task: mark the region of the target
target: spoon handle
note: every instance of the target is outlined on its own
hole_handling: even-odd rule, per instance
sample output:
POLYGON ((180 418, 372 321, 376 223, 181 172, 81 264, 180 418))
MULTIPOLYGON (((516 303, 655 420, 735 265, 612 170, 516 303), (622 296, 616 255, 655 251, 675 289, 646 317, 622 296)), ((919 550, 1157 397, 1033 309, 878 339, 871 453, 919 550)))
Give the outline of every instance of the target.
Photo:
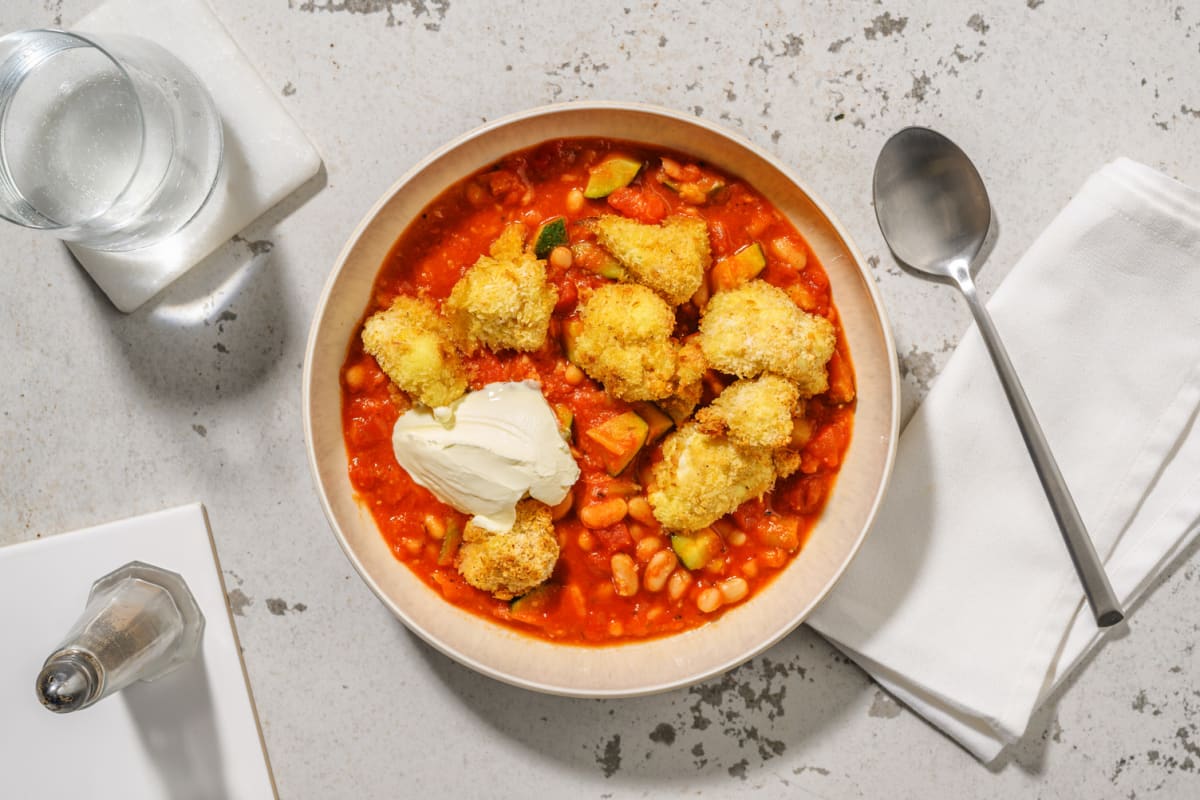
POLYGON ((969 274, 964 270, 954 276, 970 308, 996 369, 1041 483, 1063 536, 1064 541, 1098 626, 1103 628, 1118 624, 1125 616, 1111 585, 1029 401, 989 314, 977 295, 969 274))

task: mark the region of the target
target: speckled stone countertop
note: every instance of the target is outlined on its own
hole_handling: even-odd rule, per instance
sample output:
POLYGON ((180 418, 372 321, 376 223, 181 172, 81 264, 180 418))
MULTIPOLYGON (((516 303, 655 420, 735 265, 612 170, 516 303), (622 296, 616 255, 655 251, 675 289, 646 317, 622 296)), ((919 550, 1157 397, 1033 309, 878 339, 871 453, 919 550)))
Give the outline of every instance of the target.
MULTIPOLYGON (((210 0, 215 10, 321 151, 327 171, 135 315, 118 314, 56 241, 5 225, 0 231, 0 364, 0 545, 200 499, 208 507, 280 795, 285 798, 494 797, 1194 797, 1200 796, 1200 561, 1189 551, 1135 611, 1128 635, 1110 642, 1035 717, 1023 742, 988 768, 879 691, 861 672, 806 627, 733 673, 694 688, 638 700, 584 701, 536 695, 482 678, 430 649, 398 624, 360 581, 334 542, 310 484, 300 420, 301 362, 310 315, 344 238, 378 195, 424 153, 483 121, 531 106, 574 99, 629 99, 675 107, 736 130, 792 165, 840 216, 870 261, 892 316, 902 362, 906 412, 918 402, 968 325, 968 310, 951 291, 902 275, 885 251, 869 202, 874 157, 888 134, 909 123, 933 126, 953 137, 979 164, 996 207, 1000 234, 979 282, 988 293, 1091 171, 1122 154, 1200 186, 1200 5, 1190 0, 1017 0, 730 3, 671 0, 650 4, 437 0, 210 0)), ((71 23, 96 5, 92 0, 4 0, 0 30, 71 23)))

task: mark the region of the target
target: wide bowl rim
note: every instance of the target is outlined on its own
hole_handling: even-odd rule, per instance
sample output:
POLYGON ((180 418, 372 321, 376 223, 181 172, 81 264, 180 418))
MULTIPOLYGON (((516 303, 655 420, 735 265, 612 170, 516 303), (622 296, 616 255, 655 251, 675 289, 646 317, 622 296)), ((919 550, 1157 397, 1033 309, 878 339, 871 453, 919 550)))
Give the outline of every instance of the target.
MULTIPOLYGON (((339 546, 362 580, 385 607, 419 638, 456 662, 503 683, 546 694, 582 698, 613 698, 645 696, 692 685, 723 673, 759 655, 793 632, 826 598, 854 560, 877 517, 893 471, 898 445, 901 409, 899 366, 894 336, 881 293, 866 268, 864 257, 842 222, 790 167, 739 133, 700 118, 653 104, 617 101, 578 101, 538 106, 498 117, 459 135, 414 163, 375 200, 350 233, 325 281, 313 314, 305 349, 301 382, 303 427, 310 474, 324 514, 339 546), (816 594, 808 609, 748 650, 743 651, 706 670, 638 688, 570 687, 548 684, 494 668, 439 639, 436 633, 425 629, 378 584, 348 540, 323 483, 314 440, 312 405, 314 390, 313 362, 324 317, 338 280, 354 248, 382 210, 409 184, 432 164, 457 149, 496 130, 527 120, 564 113, 591 110, 656 115, 702 128, 749 151, 797 187, 823 215, 851 255, 877 318, 887 359, 890 413, 887 422, 886 448, 879 480, 862 523, 844 559, 816 594)), ((640 642, 627 642, 613 647, 637 647, 640 642)))

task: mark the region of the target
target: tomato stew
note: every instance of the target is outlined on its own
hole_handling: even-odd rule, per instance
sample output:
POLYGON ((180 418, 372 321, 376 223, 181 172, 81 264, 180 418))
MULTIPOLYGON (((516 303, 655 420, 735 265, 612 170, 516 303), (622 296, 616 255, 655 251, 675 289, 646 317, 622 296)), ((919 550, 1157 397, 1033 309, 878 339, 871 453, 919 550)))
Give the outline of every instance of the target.
MULTIPOLYGON (((534 353, 480 351, 465 358, 473 390, 495 381, 536 379, 551 406, 573 415, 572 449, 582 474, 571 495, 553 512, 561 553, 550 582, 509 603, 467 585, 453 564, 453 550, 466 518, 411 481, 394 457, 390 431, 408 402, 364 350, 357 329, 342 369, 343 420, 350 479, 396 557, 451 604, 540 638, 575 644, 604 644, 666 635, 701 626, 762 589, 801 550, 829 495, 851 435, 854 406, 854 375, 825 272, 800 233, 747 183, 677 153, 623 141, 574 139, 552 141, 511 155, 449 188, 426 208, 397 241, 380 270, 366 316, 388 307, 396 296, 422 293, 439 303, 510 222, 523 221, 530 232, 554 217, 564 217, 572 243, 588 237, 577 221, 613 211, 642 222, 657 222, 677 213, 695 214, 707 221, 713 265, 757 241, 767 261, 758 277, 784 290, 801 309, 831 319, 837 332, 837 349, 828 365, 829 390, 808 400, 792 436, 800 467, 761 497, 746 503, 702 532, 715 548, 702 568, 685 569, 645 498, 651 467, 661 448, 648 446, 622 474, 610 476, 592 438, 580 434, 635 406, 612 397, 564 357, 562 323, 574 318, 580 298, 608 281, 562 247, 546 258, 548 280, 559 292, 545 347, 534 353), (642 162, 634 181, 598 200, 583 197, 590 169, 615 152, 642 162)), ((712 271, 696 297, 676 309, 676 337, 695 332, 712 271)), ((708 371, 702 406, 734 378, 708 371)))

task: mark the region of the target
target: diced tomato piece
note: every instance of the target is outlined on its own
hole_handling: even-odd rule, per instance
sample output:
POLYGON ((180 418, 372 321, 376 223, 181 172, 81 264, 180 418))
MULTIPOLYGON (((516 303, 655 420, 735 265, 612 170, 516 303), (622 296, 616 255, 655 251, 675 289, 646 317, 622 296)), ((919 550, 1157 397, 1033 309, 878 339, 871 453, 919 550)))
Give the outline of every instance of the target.
POLYGON ((573 281, 564 281, 560 286, 559 295, 554 308, 554 312, 566 312, 573 308, 578 300, 578 291, 576 285, 573 281))
POLYGON ((355 455, 350 458, 349 467, 350 482, 360 491, 369 491, 377 487, 379 483, 378 474, 370 459, 355 455))
POLYGON ((620 522, 610 526, 593 530, 593 534, 602 544, 604 549, 610 553, 633 547, 634 543, 625 523, 620 522))
POLYGON ((829 387, 828 393, 831 400, 838 403, 849 403, 855 398, 855 389, 853 372, 848 361, 842 354, 840 346, 833 354, 827 366, 829 387))
POLYGON ((714 219, 709 221, 709 233, 710 245, 714 258, 719 258, 727 256, 735 249, 733 245, 732 239, 726 226, 720 219, 714 219))
POLYGON ((498 170, 485 174, 482 178, 487 185, 488 190, 494 199, 505 206, 512 206, 519 202, 525 194, 527 188, 525 184, 515 172, 504 170, 498 170))
POLYGON ((775 513, 763 517, 755 530, 761 541, 773 547, 779 547, 791 551, 799 546, 799 519, 794 516, 775 513))
POLYGON ((441 589, 444 597, 451 602, 463 601, 471 598, 475 591, 454 568, 437 568, 432 571, 432 577, 441 589))
POLYGON ((346 438, 353 447, 367 447, 391 436, 391 428, 387 419, 379 415, 353 416, 346 430, 346 438))
POLYGON ((819 511, 827 496, 829 480, 827 475, 813 475, 795 474, 783 486, 776 491, 776 502, 781 507, 802 515, 810 515, 819 511))
POLYGON ((627 186, 614 190, 607 198, 608 204, 616 210, 626 216, 648 224, 658 223, 667 216, 668 210, 666 202, 655 193, 645 188, 641 189, 627 186))
POLYGON ((839 417, 819 431, 813 438, 806 447, 804 455, 818 460, 821 465, 829 469, 836 469, 839 465, 849 437, 848 423, 844 417, 839 417))
POLYGON ((804 268, 802 273, 806 282, 816 290, 821 291, 828 289, 829 285, 828 278, 824 271, 819 265, 814 264, 810 264, 804 268))
POLYGON ((757 238, 775 221, 774 216, 768 209, 759 206, 755 210, 747 224, 745 230, 747 235, 752 238, 757 238))
POLYGON ((578 155, 577 147, 562 139, 544 143, 536 148, 530 157, 528 167, 532 178, 544 178, 574 162, 578 155))
POLYGON ((743 530, 749 530, 755 527, 766 512, 767 508, 763 498, 759 497, 745 502, 731 514, 736 525, 743 530))
POLYGON ((697 181, 702 177, 702 173, 699 167, 695 163, 680 164, 677 160, 665 156, 661 158, 662 166, 662 170, 669 178, 679 182, 693 182, 697 181))
POLYGON ((610 554, 597 550, 587 554, 585 558, 585 562, 589 570, 594 576, 607 578, 611 576, 611 559, 610 554))

